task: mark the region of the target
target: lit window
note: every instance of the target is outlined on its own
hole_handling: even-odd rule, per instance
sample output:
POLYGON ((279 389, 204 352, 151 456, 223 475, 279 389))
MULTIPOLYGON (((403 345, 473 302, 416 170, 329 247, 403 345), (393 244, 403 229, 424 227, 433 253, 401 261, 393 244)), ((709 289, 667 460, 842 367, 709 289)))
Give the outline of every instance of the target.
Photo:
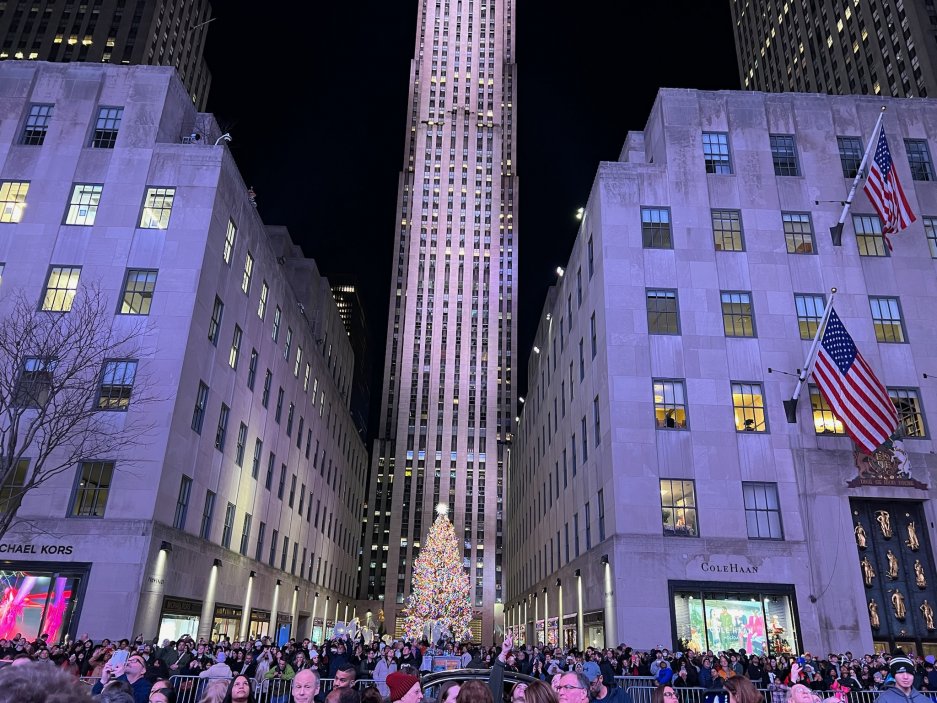
POLYGON ((15 181, 2 181, 0 184, 0 223, 17 223, 21 221, 26 204, 26 198, 29 187, 29 182, 15 181))
POLYGON ((900 436, 919 438, 925 438, 927 434, 922 407, 917 389, 909 388, 888 388, 888 393, 897 410, 899 419, 899 427, 898 431, 900 436))
POLYGON ((220 298, 216 296, 214 302, 210 322, 208 333, 208 339, 213 345, 217 346, 223 314, 224 305, 220 298))
POLYGON ((129 405, 137 368, 137 361, 131 360, 111 360, 104 363, 97 403, 97 410, 126 410, 129 405))
POLYGON ((680 380, 668 380, 658 379, 653 381, 654 409, 655 421, 657 429, 687 429, 687 411, 684 382, 680 380))
POLYGON ((75 184, 73 189, 65 221, 66 225, 93 225, 96 215, 102 190, 102 185, 84 184, 75 184))
POLYGON ((222 403, 220 408, 215 440, 214 447, 220 451, 223 451, 226 437, 227 427, 230 411, 227 405, 222 403))
POLYGON ((146 315, 150 313, 158 272, 154 270, 129 269, 126 275, 120 313, 130 315, 146 315))
POLYGON ((731 387, 735 426, 738 431, 755 432, 767 432, 762 385, 758 383, 744 383, 732 382, 731 387))
POLYGON ((864 154, 864 150, 861 141, 858 137, 837 137, 838 144, 843 176, 850 179, 856 176, 864 154))
POLYGON ((748 534, 750 539, 768 539, 779 540, 783 539, 783 534, 777 487, 777 483, 757 482, 743 482, 742 485, 748 534))
POLYGON ((889 256, 882 231, 881 223, 878 217, 873 215, 853 215, 853 222, 859 254, 863 256, 876 257, 885 257, 889 256))
POLYGON ((796 293, 794 297, 800 338, 806 340, 814 339, 825 309, 825 299, 823 295, 801 294, 796 293))
POLYGON ((799 213, 783 212, 782 218, 787 254, 811 254, 816 253, 814 236, 811 219, 809 213, 799 213))
POLYGON ((66 312, 71 309, 77 291, 81 267, 51 267, 41 308, 43 311, 66 312))
POLYGON ((789 135, 770 135, 769 138, 775 174, 778 176, 800 176, 794 137, 789 135))
POLYGON ((242 329, 237 325, 235 324, 233 334, 232 341, 229 353, 229 365, 232 369, 236 369, 238 364, 240 349, 242 338, 242 329))
POLYGON ((715 251, 744 251, 740 213, 739 210, 712 210, 711 215, 715 251))
POLYGON ((14 404, 21 407, 43 407, 49 398, 53 382, 53 374, 57 365, 57 360, 52 358, 28 357, 24 361, 16 386, 14 397, 14 404))
POLYGON ((816 386, 811 385, 809 391, 814 425, 816 434, 821 435, 840 435, 844 434, 844 429, 842 424, 830 407, 816 386))
POLYGON ((43 104, 32 104, 26 120, 21 139, 21 144, 37 146, 43 144, 53 112, 53 105, 43 104))
POLYGON ((669 208, 641 208, 642 232, 643 248, 656 248, 673 249, 672 241, 669 208))
POLYGON ((727 133, 703 132, 702 139, 704 160, 706 173, 732 175, 732 169, 729 152, 728 137, 727 133))
POLYGON ((747 292, 721 292, 721 304, 725 336, 730 337, 754 337, 755 333, 751 300, 751 294, 747 292))
POLYGON ((876 338, 878 342, 901 343, 906 341, 903 329, 899 299, 891 297, 870 297, 869 300, 876 338))
POLYGON ((679 334, 679 321, 677 297, 677 290, 659 289, 647 289, 646 294, 646 303, 648 330, 648 334, 679 334))
POLYGON ((123 107, 100 107, 96 121, 91 144, 92 148, 105 148, 109 149, 114 147, 122 119, 123 107))
POLYGON ((690 480, 660 479, 660 489, 663 529, 664 535, 698 537, 697 511, 695 500, 695 482, 690 480))
POLYGON ((232 219, 228 221, 223 251, 223 259, 225 263, 230 264, 231 259, 237 236, 237 228, 232 219))
POLYGON ((242 290, 245 294, 249 294, 254 261, 250 252, 247 252, 245 259, 244 269, 242 277, 242 285, 241 283, 242 290))
POLYGON ((200 382, 195 403, 191 425, 192 430, 201 435, 201 432, 208 398, 209 388, 204 382, 200 382))
POLYGON ((266 281, 264 279, 261 289, 257 312, 258 315, 262 320, 265 316, 269 287, 266 281))
POLYGON ((70 513, 71 517, 86 517, 103 518, 112 481, 114 466, 114 462, 82 462, 78 474, 78 484, 72 502, 70 513))
POLYGON ((175 197, 175 188, 153 187, 148 187, 146 193, 140 224, 140 228, 149 229, 167 229, 175 197))

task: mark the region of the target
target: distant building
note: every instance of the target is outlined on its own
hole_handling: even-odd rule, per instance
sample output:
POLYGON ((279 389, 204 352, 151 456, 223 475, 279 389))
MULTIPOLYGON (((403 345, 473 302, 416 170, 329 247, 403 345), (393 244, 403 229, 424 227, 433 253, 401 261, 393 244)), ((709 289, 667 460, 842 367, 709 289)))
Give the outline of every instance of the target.
POLYGON ((745 649, 748 653, 929 651, 937 645, 932 609, 937 600, 934 535, 937 458, 927 413, 937 409, 934 311, 937 307, 937 210, 931 152, 937 143, 937 101, 851 96, 660 90, 643 132, 628 133, 619 161, 600 164, 565 273, 547 296, 529 358, 528 385, 508 476, 505 626, 521 640, 603 648, 625 642, 641 650, 662 645, 683 651, 745 649), (803 389, 795 425, 787 422, 782 401, 790 398, 833 286, 836 311, 899 410, 901 441, 870 458, 856 453, 840 422, 811 383, 803 389), (858 164, 854 145, 867 143, 884 105, 896 171, 918 220, 886 245, 878 216, 860 189, 839 248, 832 246, 829 228, 837 221, 858 164))
POLYGON ((330 280, 332 293, 340 316, 345 327, 355 357, 350 410, 357 429, 363 441, 367 440, 370 405, 370 388, 372 368, 370 353, 370 338, 363 308, 356 284, 344 281, 343 276, 332 276, 330 280))
POLYGON ((10 61, 0 63, 0 206, 1 316, 17 292, 68 315, 68 302, 96 281, 110 301, 115 329, 140 325, 140 355, 117 388, 102 381, 101 394, 130 399, 101 410, 123 429, 146 427, 145 441, 133 443, 116 456, 90 456, 26 495, 19 516, 29 519, 0 539, 0 590, 7 594, 28 589, 29 617, 14 626, 31 639, 42 632, 48 613, 65 614, 53 639, 86 631, 96 640, 144 634, 145 638, 272 636, 323 639, 333 623, 353 617, 367 454, 348 409, 354 356, 327 283, 282 227, 264 226, 225 143, 213 145, 220 132, 211 115, 198 114, 173 68, 10 61), (200 123, 207 138, 199 144, 181 142, 200 123), (152 401, 137 404, 136 385, 143 382, 152 401), (46 120, 32 120, 35 105, 49 106, 46 120))
POLYGON ((817 92, 833 94, 870 94, 899 97, 936 97, 937 93, 937 9, 931 0, 906 0, 897 2, 817 0, 805 0, 780 3, 769 0, 730 0, 742 89, 772 92, 817 92))
POLYGON ((193 102, 199 110, 205 110, 211 77, 203 57, 206 38, 212 16, 209 0, 100 0, 76 2, 72 0, 46 0, 42 2, 30 2, 26 0, 9 0, 0 3, 0 59, 16 59, 61 62, 82 62, 172 66, 176 68, 193 102))

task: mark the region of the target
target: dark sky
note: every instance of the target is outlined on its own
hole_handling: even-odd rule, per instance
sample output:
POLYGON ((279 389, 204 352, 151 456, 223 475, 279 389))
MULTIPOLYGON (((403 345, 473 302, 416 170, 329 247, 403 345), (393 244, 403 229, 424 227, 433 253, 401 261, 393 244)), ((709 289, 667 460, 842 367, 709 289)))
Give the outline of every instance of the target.
MULTIPOLYGON (((267 224, 283 224, 324 274, 351 273, 358 277, 371 337, 373 369, 372 406, 376 406, 382 372, 398 177, 403 161, 410 60, 414 53, 417 0, 362 0, 358 2, 315 3, 302 18, 292 15, 293 3, 249 0, 213 0, 216 19, 208 27, 207 58, 213 79, 208 108, 233 136, 231 147, 246 183, 254 187, 261 215, 267 224)), ((518 390, 526 393, 526 363, 547 286, 555 280, 554 267, 566 262, 578 226, 573 214, 588 196, 599 160, 616 160, 628 130, 642 130, 658 87, 739 89, 728 0, 691 1, 587 0, 581 4, 546 0, 520 0, 517 11, 517 119, 519 195, 517 239, 519 243, 518 390)))

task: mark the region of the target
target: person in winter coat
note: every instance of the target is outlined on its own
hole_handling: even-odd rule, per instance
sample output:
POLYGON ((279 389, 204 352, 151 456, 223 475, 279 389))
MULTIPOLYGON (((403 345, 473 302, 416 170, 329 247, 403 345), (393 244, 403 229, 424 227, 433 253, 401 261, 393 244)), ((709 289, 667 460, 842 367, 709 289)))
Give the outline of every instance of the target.
POLYGON ((929 698, 913 688, 915 669, 914 663, 905 656, 892 657, 889 663, 889 672, 894 680, 894 685, 889 687, 882 691, 875 700, 875 703, 932 703, 929 698))
POLYGON ((373 678, 382 696, 389 697, 390 691, 386 683, 387 676, 391 673, 397 671, 397 664, 394 657, 394 649, 388 646, 384 650, 381 658, 374 667, 373 674, 373 678))

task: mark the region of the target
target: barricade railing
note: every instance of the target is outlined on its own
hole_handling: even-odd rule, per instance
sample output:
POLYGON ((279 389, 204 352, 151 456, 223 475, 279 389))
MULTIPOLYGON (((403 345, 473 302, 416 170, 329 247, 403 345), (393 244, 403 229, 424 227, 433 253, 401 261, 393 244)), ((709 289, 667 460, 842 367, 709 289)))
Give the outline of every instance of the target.
MULTIPOLYGON (((727 703, 728 698, 727 691, 720 689, 710 689, 695 687, 674 687, 677 697, 678 703, 727 703)), ((634 703, 651 703, 653 691, 657 688, 656 679, 654 684, 647 684, 648 677, 616 677, 617 681, 625 678, 640 679, 638 685, 622 686, 627 689, 634 703)), ((873 703, 882 691, 876 690, 854 690, 842 698, 843 703, 873 703)), ((836 697, 836 691, 813 691, 814 703, 822 703, 828 699, 836 697)), ((772 693, 767 689, 758 689, 764 697, 765 703, 772 703, 772 693)))
POLYGON ((97 677, 89 676, 83 676, 79 678, 80 683, 85 684, 90 688, 101 679, 97 677))
MULTIPOLYGON (((227 687, 231 680, 226 677, 220 678, 177 675, 170 678, 170 682, 176 692, 177 703, 197 703, 208 687, 214 683, 227 687)), ((257 703, 288 703, 292 684, 292 680, 274 678, 263 679, 258 683, 252 679, 252 689, 257 703)), ((320 691, 327 693, 333 688, 334 679, 320 679, 320 691)), ((360 679, 355 681, 355 687, 360 690, 376 683, 373 679, 360 679)), ((91 678, 89 682, 93 685, 98 679, 91 678)))

